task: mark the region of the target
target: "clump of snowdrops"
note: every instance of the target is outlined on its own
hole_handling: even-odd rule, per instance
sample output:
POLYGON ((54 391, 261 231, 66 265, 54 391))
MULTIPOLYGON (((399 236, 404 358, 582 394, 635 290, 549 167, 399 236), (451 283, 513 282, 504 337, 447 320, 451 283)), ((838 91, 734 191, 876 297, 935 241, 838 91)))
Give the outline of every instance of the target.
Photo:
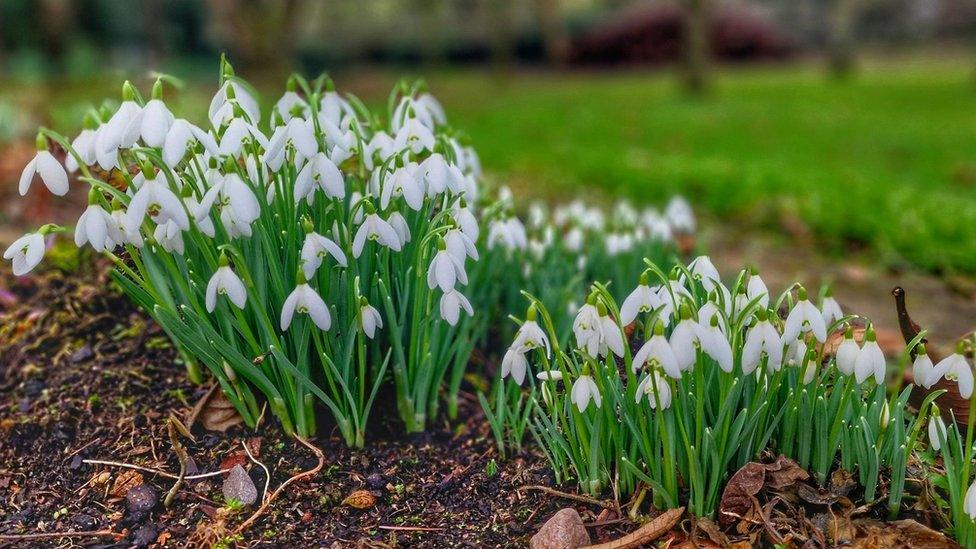
MULTIPOLYGON (((887 364, 870 322, 844 314, 826 288, 813 297, 798 283, 777 297, 770 293, 756 270, 742 270, 728 287, 708 258, 703 256, 665 272, 650 260, 622 301, 602 283, 592 284, 583 304, 570 314, 571 332, 565 336, 557 329, 566 307, 551 308, 527 291, 528 307, 501 365, 500 375, 509 381, 496 384, 492 397, 484 400, 501 451, 519 444, 527 427, 548 458, 559 482, 575 479, 582 491, 596 496, 612 487, 615 494, 639 503, 649 497, 658 509, 685 505, 697 515, 713 516, 728 476, 767 450, 793 458, 822 484, 837 466, 858 477, 867 502, 876 501, 882 469, 892 478, 885 502, 893 515, 900 510, 908 458, 915 451, 938 392, 930 394, 916 412, 908 408, 911 387, 889 395, 887 364), (497 398, 501 390, 526 396, 497 398)), ((943 376, 959 380, 962 394, 972 395, 972 373, 958 356, 931 367, 932 375, 916 376, 930 386, 943 376)), ((950 472, 958 488, 971 478, 970 471, 962 465, 950 472)), ((901 358, 903 367, 910 360, 907 349, 901 358)), ((960 462, 969 464, 971 452, 960 462)))
MULTIPOLYGON (((255 91, 222 60, 219 87, 210 105, 207 120, 198 125, 174 114, 163 100, 165 79, 157 80, 147 101, 128 81, 123 87, 121 105, 91 111, 81 134, 71 141, 46 128, 38 132, 37 155, 24 170, 18 189, 24 195, 36 177, 55 195, 66 195, 71 171, 88 187, 88 206, 75 226, 74 241, 112 259, 118 284, 167 331, 185 359, 191 377, 199 381, 203 364, 250 426, 255 425, 265 404, 287 432, 307 436, 315 432, 316 400, 326 405, 347 444, 361 446, 377 394, 386 379, 393 379, 398 412, 408 431, 420 431, 437 411, 448 378, 448 400, 455 402, 463 370, 485 324, 474 319, 474 303, 485 303, 487 293, 479 272, 479 166, 477 157, 447 125, 442 106, 420 85, 397 84, 382 119, 351 95, 340 95, 326 76, 310 82, 297 75, 288 79, 287 90, 267 113, 261 112, 255 91), (48 149, 52 140, 68 152, 63 166, 48 149)), ((44 255, 45 236, 63 229, 47 225, 15 242, 5 253, 18 276, 32 269, 44 255)))

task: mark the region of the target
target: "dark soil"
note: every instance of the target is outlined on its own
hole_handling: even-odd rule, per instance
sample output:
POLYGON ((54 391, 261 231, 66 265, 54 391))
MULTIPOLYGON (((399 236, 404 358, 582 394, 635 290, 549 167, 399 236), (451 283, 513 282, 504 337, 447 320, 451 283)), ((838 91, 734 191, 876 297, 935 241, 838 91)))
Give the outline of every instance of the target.
MULTIPOLYGON (((443 423, 428 434, 406 439, 385 435, 360 452, 347 449, 340 440, 325 433, 312 441, 326 455, 321 472, 289 486, 256 523, 237 537, 232 532, 257 508, 257 504, 232 511, 222 500, 222 475, 185 483, 168 509, 162 503, 174 480, 120 467, 84 463, 89 459, 120 462, 176 473, 180 467, 165 425, 170 413, 184 419, 208 390, 189 383, 162 330, 114 291, 104 274, 64 276, 54 271, 43 277, 0 280, 0 323, 0 536, 81 531, 102 532, 99 536, 12 540, 0 537, 0 546, 130 546, 157 543, 171 547, 193 545, 303 546, 396 545, 423 547, 522 545, 557 508, 572 503, 535 491, 517 491, 521 486, 553 483, 543 457, 529 453, 506 461, 499 460, 476 401, 465 400, 461 424, 443 423), (366 490, 376 502, 361 510, 342 502, 356 490, 366 490)), ((196 441, 182 440, 190 457, 189 474, 216 471, 240 463, 248 470, 261 498, 266 480, 263 470, 247 458, 242 441, 271 472, 270 491, 289 478, 318 464, 314 454, 267 421, 254 432, 237 425, 222 433, 205 430, 198 419, 192 428, 196 441)), ((614 538, 621 534, 609 527, 590 529, 594 537, 614 538)), ((584 520, 597 520, 580 504, 584 520)))

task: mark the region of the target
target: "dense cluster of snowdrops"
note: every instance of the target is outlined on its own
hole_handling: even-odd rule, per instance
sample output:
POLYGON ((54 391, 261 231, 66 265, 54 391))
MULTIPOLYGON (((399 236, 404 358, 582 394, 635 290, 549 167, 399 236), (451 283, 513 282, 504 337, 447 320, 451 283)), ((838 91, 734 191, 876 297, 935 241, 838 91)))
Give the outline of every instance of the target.
MULTIPOLYGON (((844 315, 826 288, 816 300, 798 283, 774 299, 757 271, 745 270, 727 287, 707 256, 665 272, 652 260, 619 299, 602 283, 593 283, 584 302, 567 314, 564 306, 554 309, 527 291, 528 307, 505 356, 491 396, 482 401, 501 451, 520 445, 528 429, 550 461, 559 481, 575 479, 582 491, 596 496, 611 488, 618 497, 650 498, 659 509, 687 505, 695 515, 713 515, 728 475, 768 450, 794 459, 823 485, 836 466, 856 474, 868 503, 876 501, 882 469, 891 474, 886 503, 892 516, 900 510, 909 456, 914 452, 929 464, 941 450, 944 470, 936 479, 948 495, 951 522, 958 540, 971 546, 976 515, 976 485, 972 481, 973 431, 944 420, 933 402, 944 390, 930 393, 918 411, 909 411, 910 388, 888 395, 886 361, 870 322, 854 337, 855 322, 861 327, 866 320, 844 315), (561 326, 571 322, 568 334, 561 326)), ((924 333, 907 347, 918 351, 913 363, 914 382, 929 390, 942 378, 955 381, 963 398, 973 398, 973 373, 961 349, 934 365, 921 343, 924 333)))
MULTIPOLYGON (((167 331, 195 381, 202 378, 201 364, 216 379, 247 425, 254 426, 267 408, 287 432, 308 436, 316 430, 316 401, 327 407, 347 445, 363 446, 374 401, 389 381, 406 430, 421 431, 444 402, 451 418, 457 415, 457 396, 473 347, 486 339, 489 326, 508 326, 505 316, 522 308, 518 288, 549 289, 554 301, 585 291, 584 280, 640 268, 641 256, 669 253, 672 231, 692 232, 695 223, 688 203, 675 198, 664 214, 620 204, 612 216, 577 202, 550 213, 540 206, 532 207, 527 226, 515 214, 511 193, 502 187, 492 194, 482 189, 478 157, 448 125, 443 109, 421 84, 401 83, 391 92, 385 115, 370 112, 355 96, 339 94, 326 76, 311 82, 295 75, 268 114, 262 115, 257 93, 222 59, 219 86, 202 126, 176 116, 162 99, 170 78, 157 79, 147 102, 129 82, 123 85, 121 104, 108 103, 86 115, 82 132, 72 140, 45 128, 38 133, 36 157, 25 167, 18 186, 23 195, 37 179, 54 195, 66 195, 71 172, 89 189, 88 205, 74 229, 74 244, 106 255, 115 263, 114 280, 167 331), (63 165, 51 151, 52 143, 65 151, 63 165)), ((64 229, 50 224, 15 241, 4 254, 19 276, 41 262, 49 236, 64 229)))

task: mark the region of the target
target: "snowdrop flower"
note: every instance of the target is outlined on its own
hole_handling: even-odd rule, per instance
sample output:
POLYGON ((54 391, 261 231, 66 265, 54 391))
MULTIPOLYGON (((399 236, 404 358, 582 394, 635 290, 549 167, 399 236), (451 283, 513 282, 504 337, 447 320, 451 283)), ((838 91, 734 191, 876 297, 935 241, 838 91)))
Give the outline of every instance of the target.
POLYGON ((703 325, 700 329, 699 340, 700 345, 703 352, 718 363, 719 367, 726 373, 731 373, 733 369, 733 355, 730 343, 722 330, 720 326, 719 316, 715 313, 710 319, 707 325, 703 325))
POLYGON ((671 199, 666 209, 665 215, 673 228, 678 232, 691 233, 695 232, 695 219, 690 205, 683 197, 677 196, 671 199))
POLYGON ((480 233, 480 229, 477 221, 464 199, 460 198, 455 203, 453 213, 453 218, 463 233, 465 233, 472 242, 477 242, 480 233))
POLYGON ((577 227, 572 227, 563 237, 563 245, 567 251, 574 252, 578 252, 582 249, 583 243, 583 231, 577 227))
POLYGON ((233 115, 232 110, 225 108, 238 104, 251 122, 257 122, 260 118, 260 112, 258 102, 244 86, 231 79, 227 79, 221 87, 215 94, 208 109, 208 116, 214 127, 219 127, 228 117, 233 115))
POLYGON ((512 347, 516 348, 535 349, 545 349, 546 356, 550 356, 551 352, 548 338, 537 322, 537 312, 534 304, 529 306, 526 315, 526 319, 520 327, 513 342, 512 347))
POLYGON ((663 305, 662 301, 656 292, 649 287, 649 274, 645 271, 641 276, 638 285, 625 299, 620 309, 621 324, 626 326, 632 323, 640 313, 647 313, 652 311, 663 305))
POLYGON ((855 360, 854 372, 857 383, 862 383, 873 375, 876 383, 880 384, 884 382, 886 370, 886 364, 884 356, 876 341, 876 336, 872 326, 869 325, 865 335, 865 341, 855 360))
POLYGON ((141 110, 130 119, 124 131, 123 144, 133 144, 140 138, 148 147, 160 147, 164 144, 165 139, 174 120, 174 116, 161 99, 162 91, 161 82, 157 80, 153 88, 152 97, 141 110))
POLYGON ((651 368, 657 366, 663 369, 666 374, 675 379, 681 379, 681 370, 676 357, 668 341, 663 334, 663 322, 656 321, 654 328, 654 332, 652 336, 638 351, 633 357, 632 368, 635 374, 641 368, 649 364, 651 368))
POLYGON ((209 154, 218 155, 218 146, 215 140, 210 134, 205 132, 198 127, 183 119, 175 119, 169 127, 162 144, 162 154, 164 162, 170 168, 176 167, 186 154, 191 143, 195 141, 201 143, 209 154))
POLYGON ((422 179, 425 184, 427 194, 432 197, 442 193, 447 189, 448 181, 448 164, 441 153, 434 153, 421 162, 417 169, 417 176, 422 179))
POLYGON ((816 353, 815 349, 809 346, 805 340, 801 339, 797 340, 796 359, 796 363, 801 369, 802 377, 801 382, 805 385, 810 384, 816 377, 817 368, 816 353))
POLYGON ((118 245, 130 244, 140 248, 145 244, 142 235, 138 230, 130 232, 126 231, 125 226, 126 212, 120 208, 112 211, 110 215, 112 222, 109 233, 112 242, 111 249, 118 245))
POLYGON ((963 343, 961 342, 957 345, 956 352, 943 359, 936 364, 933 370, 929 375, 928 380, 930 386, 935 384, 943 377, 950 381, 956 381, 958 385, 958 391, 963 398, 968 399, 973 395, 974 379, 973 372, 964 355, 963 343))
POLYGON ((364 148, 364 162, 367 169, 373 172, 374 164, 374 157, 379 158, 379 163, 383 163, 396 152, 394 140, 383 130, 375 132, 364 148))
POLYGON ((682 308, 681 319, 672 332, 669 342, 676 359, 679 368, 683 371, 691 370, 697 359, 697 349, 700 345, 699 339, 699 334, 700 328, 697 322, 691 319, 691 313, 687 306, 683 304, 682 308))
POLYGON ((844 341, 839 345, 835 354, 835 362, 839 370, 845 375, 849 376, 854 374, 856 362, 861 350, 853 336, 853 329, 849 327, 845 332, 844 341))
POLYGON ((471 317, 474 313, 471 305, 466 297, 455 289, 453 289, 444 293, 440 300, 439 307, 441 316, 449 325, 454 326, 457 324, 462 308, 471 317))
POLYGON ((783 335, 783 341, 788 342, 797 338, 800 333, 812 332, 818 341, 822 343, 826 340, 826 328, 823 314, 809 301, 806 290, 801 286, 798 292, 799 299, 787 317, 783 335))
POLYGON ((976 480, 969 486, 969 487, 965 495, 963 509, 967 516, 972 520, 976 520, 976 480))
POLYGON ((220 260, 220 265, 209 281, 206 289, 205 302, 207 311, 212 313, 215 309, 218 295, 225 295, 238 309, 243 309, 246 301, 246 292, 244 284, 240 278, 229 266, 225 255, 221 255, 220 260))
POLYGON ((600 408, 602 404, 602 398, 598 388, 593 378, 587 373, 588 369, 584 367, 584 374, 579 377, 573 384, 571 392, 571 400, 577 407, 580 413, 584 412, 588 406, 591 399, 597 408, 600 408))
POLYGON ((309 113, 309 106, 307 102, 295 92, 293 80, 289 79, 288 85, 288 89, 276 103, 274 107, 274 112, 286 123, 295 117, 306 118, 309 113))
POLYGON ((325 93, 319 103, 319 116, 338 126, 342 122, 344 117, 351 115, 353 112, 351 105, 338 93, 331 89, 325 93))
MULTIPOLYGON (((306 279, 312 279, 316 271, 321 265, 326 254, 331 255, 340 266, 347 267, 347 260, 345 255, 340 246, 332 240, 313 231, 309 231, 306 235, 301 251, 300 255, 302 262, 302 268, 305 275, 306 279)), ((311 229, 309 221, 307 228, 311 229)))
POLYGON ((42 182, 53 195, 64 196, 68 190, 68 178, 65 169, 46 148, 46 138, 38 134, 37 143, 38 150, 35 156, 24 168, 19 179, 18 189, 21 196, 26 195, 35 175, 39 175, 42 182))
POLYGON ((938 379, 930 381, 935 368, 931 359, 927 354, 924 344, 919 344, 917 348, 917 355, 913 363, 913 377, 914 383, 927 389, 930 389, 938 379))
POLYGON ((822 314, 825 326, 829 327, 834 323, 843 318, 843 313, 841 307, 833 296, 829 288, 824 297, 821 307, 822 314))
POLYGON ((546 371, 541 371, 536 374, 537 379, 544 381, 559 381, 563 379, 563 373, 559 370, 548 370, 546 371))
POLYGON ((523 224, 515 217, 509 217, 506 219, 496 219, 491 222, 489 226, 489 232, 487 242, 488 248, 492 249, 499 245, 509 250, 524 250, 527 246, 527 237, 523 224))
POLYGON ((928 434, 930 447, 937 452, 941 449, 943 440, 947 439, 947 428, 941 416, 938 406, 932 404, 932 410, 928 424, 928 434))
MULTIPOLYGON (((218 154, 222 156, 227 156, 236 157, 241 154, 245 145, 253 140, 267 150, 269 146, 267 139, 256 126, 239 118, 233 119, 225 130, 219 142, 217 149, 218 154)), ((265 159, 270 165, 269 152, 265 152, 265 159)))
MULTIPOLYGON (((620 328, 614 320, 610 317, 602 303, 597 308, 600 315, 599 322, 597 326, 597 338, 590 338, 590 343, 596 343, 599 348, 596 349, 598 356, 605 356, 610 352, 621 358, 624 354, 624 347, 623 334, 620 328)), ((595 356, 591 345, 587 345, 587 350, 590 354, 595 356)))
POLYGON ((41 231, 34 233, 28 233, 14 241, 6 250, 3 255, 4 259, 11 260, 13 273, 17 276, 21 276, 29 272, 40 263, 43 258, 46 247, 44 240, 43 228, 41 231))
POLYGON ((774 371, 778 371, 782 364, 783 354, 783 343, 780 335, 768 319, 768 310, 760 309, 757 314, 758 322, 748 331, 742 353, 742 361, 743 373, 748 375, 755 371, 763 355, 767 356, 769 368, 774 371))
POLYGON ((402 167, 397 169, 391 174, 387 174, 383 183, 380 199, 380 208, 386 211, 392 198, 398 198, 402 196, 409 207, 415 211, 419 211, 423 204, 424 196, 424 190, 411 172, 407 167, 402 167))
MULTIPOLYGON (((97 123, 91 114, 85 116, 84 121, 84 128, 72 142, 71 147, 81 160, 85 166, 92 166, 96 161, 96 154, 94 143, 96 132, 95 130, 97 123)), ((65 159, 65 167, 68 172, 76 172, 79 168, 78 160, 74 155, 69 153, 65 159)))
POLYGON ((287 149, 290 145, 302 159, 312 158, 318 151, 318 144, 312 126, 302 118, 292 118, 283 126, 277 127, 268 141, 264 158, 267 164, 274 170, 279 170, 286 157, 287 149))
POLYGON ((144 174, 145 179, 132 198, 128 206, 125 223, 125 229, 127 233, 136 232, 142 224, 147 212, 155 212, 154 219, 171 220, 182 230, 189 230, 189 219, 183 204, 179 199, 156 174, 144 174))
MULTIPOLYGON (((77 222, 74 235, 74 241, 77 247, 81 248, 85 243, 89 243, 96 252, 102 252, 109 248, 113 243, 109 237, 110 229, 114 224, 110 214, 96 203, 90 203, 77 222)), ((97 191, 92 189, 91 194, 97 195, 97 191)))
POLYGON ((119 108, 99 130, 96 139, 96 154, 99 165, 106 170, 117 166, 116 154, 119 148, 132 146, 138 137, 138 133, 129 133, 130 124, 141 117, 142 109, 135 101, 135 89, 127 80, 123 85, 123 101, 119 108))
MULTIPOLYGON (((396 231, 401 247, 411 241, 411 235, 408 223, 401 213, 398 211, 392 211, 388 218, 388 222, 391 226, 396 231)), ((450 244, 447 249, 450 250, 450 244)))
POLYGON ((442 238, 437 245, 439 249, 430 263, 427 275, 427 282, 430 289, 438 287, 444 292, 452 290, 457 282, 467 285, 467 276, 465 272, 463 264, 453 255, 446 250, 446 245, 442 238))
POLYGON ((461 230, 455 227, 447 231, 444 235, 444 239, 447 251, 459 261, 462 263, 469 257, 476 262, 480 258, 475 243, 461 230))
POLYGON ((769 293, 766 285, 755 269, 753 269, 747 283, 746 294, 749 301, 761 296, 758 302, 762 308, 768 308, 769 302, 769 293))
POLYGON ((695 258, 688 266, 689 270, 693 275, 697 275, 701 280, 702 284, 709 293, 721 280, 720 275, 708 256, 701 255, 695 258))
POLYGON ((433 150, 435 139, 433 134, 430 129, 415 118, 410 118, 406 122, 396 133, 395 142, 395 149, 400 150, 408 147, 413 154, 418 154, 425 150, 433 150))
POLYGON ((367 240, 374 241, 395 251, 401 251, 400 239, 397 233, 389 223, 381 218, 375 213, 370 213, 365 218, 357 231, 353 241, 353 253, 354 257, 358 258, 362 252, 367 240))
POLYGON ((383 329, 383 323, 382 318, 378 310, 367 302, 365 297, 360 297, 360 324, 363 331, 368 338, 373 339, 377 328, 383 329))
POLYGON ((306 314, 310 317, 315 325, 321 330, 328 331, 331 326, 331 315, 327 306, 318 293, 307 284, 302 273, 300 274, 298 284, 286 299, 283 305, 280 320, 281 329, 285 332, 291 324, 295 313, 306 314))
POLYGON ((638 385, 635 396, 635 402, 639 403, 642 398, 646 398, 651 408, 656 410, 658 402, 660 402, 660 409, 664 410, 669 408, 672 400, 672 394, 670 386, 665 378, 652 372, 643 379, 638 385))
POLYGON ((342 174, 336 165, 323 153, 319 152, 313 155, 300 171, 296 178, 294 190, 296 204, 304 198, 311 204, 314 199, 314 193, 317 188, 321 189, 327 197, 342 199, 345 194, 344 180, 342 174))
POLYGON ((890 409, 887 399, 883 404, 879 420, 880 427, 882 430, 886 429, 890 422, 890 409))
POLYGON ((153 236, 166 252, 176 253, 182 255, 185 248, 181 230, 179 226, 174 220, 171 219, 157 225, 154 231, 153 236))
POLYGON ((586 343, 593 335, 597 331, 600 321, 600 315, 596 306, 597 294, 591 294, 575 316, 572 328, 579 347, 586 347, 586 343))
POLYGON ((524 380, 528 366, 528 362, 525 355, 527 349, 519 348, 513 346, 506 351, 501 364, 501 372, 502 378, 510 376, 517 384, 521 386, 524 380))

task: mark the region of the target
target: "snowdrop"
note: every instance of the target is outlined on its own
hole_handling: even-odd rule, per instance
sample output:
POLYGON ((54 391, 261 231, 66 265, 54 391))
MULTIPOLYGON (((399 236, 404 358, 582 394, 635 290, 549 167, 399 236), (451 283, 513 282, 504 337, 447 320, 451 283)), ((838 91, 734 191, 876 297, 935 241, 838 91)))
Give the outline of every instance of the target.
POLYGON ((688 266, 690 272, 700 278, 703 285, 708 292, 712 291, 721 281, 720 275, 708 256, 698 256, 688 266))
POLYGON ((51 193, 57 196, 64 196, 69 189, 67 174, 64 168, 47 149, 47 139, 38 134, 37 143, 38 150, 35 156, 24 168, 19 179, 18 189, 21 196, 26 195, 35 175, 39 175, 42 182, 51 193))
POLYGON ((635 401, 639 403, 642 398, 646 398, 649 404, 652 409, 657 409, 659 401, 661 410, 666 410, 671 406, 672 394, 670 386, 665 378, 652 372, 648 375, 644 377, 638 385, 635 395, 635 401))
POLYGON ((596 384, 593 378, 584 369, 584 374, 574 381, 571 391, 571 397, 572 401, 577 407, 580 413, 584 412, 588 406, 591 400, 598 409, 602 404, 602 397, 596 384))
POLYGON ((783 345, 781 337, 768 319, 768 310, 760 309, 757 314, 757 323, 748 331, 742 353, 742 361, 743 373, 750 374, 755 371, 762 357, 766 355, 768 367, 774 371, 778 370, 782 364, 783 354, 783 345))
POLYGON ((976 480, 969 486, 966 492, 964 500, 964 505, 963 509, 966 515, 972 520, 976 520, 976 480))
POLYGON ((341 172, 331 159, 323 153, 319 152, 313 155, 300 171, 296 179, 294 191, 294 198, 296 203, 305 198, 309 204, 313 203, 315 190, 321 189, 327 197, 341 199, 345 196, 344 180, 341 172))
POLYGON ((411 241, 411 234, 409 226, 406 220, 399 211, 393 211, 389 213, 388 222, 395 231, 398 237, 401 247, 402 248, 407 243, 411 241))
POLYGON ((506 351, 501 363, 501 374, 502 378, 511 376, 514 381, 519 385, 523 383, 528 366, 528 361, 525 355, 528 349, 522 348, 518 348, 513 346, 506 351))
POLYGON ((706 324, 700 327, 699 340, 702 351, 711 358, 716 361, 721 369, 727 373, 731 373, 733 369, 733 355, 731 345, 725 334, 722 330, 720 326, 719 316, 715 313, 706 324))
POLYGON ((930 381, 935 368, 932 361, 927 353, 924 345, 919 344, 917 348, 917 354, 913 364, 913 380, 916 385, 929 389, 939 380, 937 379, 930 381))
POLYGON ((315 325, 321 330, 328 331, 331 326, 331 315, 327 306, 318 293, 305 282, 304 275, 299 275, 299 282, 296 287, 287 297, 282 307, 280 322, 281 329, 285 331, 290 327, 295 313, 306 314, 310 317, 315 325))
POLYGON ((457 282, 467 285, 467 276, 463 264, 453 255, 447 251, 445 243, 441 240, 438 245, 439 249, 435 254, 429 266, 427 276, 428 287, 431 289, 438 287, 444 292, 452 290, 457 282))
POLYGON ((768 308, 769 304, 769 293, 766 285, 757 272, 754 269, 748 279, 746 293, 747 297, 749 301, 759 298, 758 304, 763 308, 768 308))
POLYGON ((630 293, 624 301, 620 309, 621 323, 626 326, 632 323, 640 313, 647 313, 652 311, 663 305, 662 301, 656 292, 649 287, 649 275, 646 271, 641 276, 638 286, 630 293))
POLYGON ((395 137, 395 148, 399 150, 405 148, 409 148, 412 153, 417 154, 425 150, 433 150, 434 146, 434 137, 429 128, 415 118, 411 118, 400 128, 395 137))
POLYGON ((189 220, 186 209, 175 193, 169 189, 157 174, 148 173, 144 170, 144 180, 132 198, 128 206, 125 224, 126 232, 135 232, 142 225, 147 213, 160 220, 173 221, 181 230, 189 230, 189 220))
POLYGON ((85 243, 89 243, 96 252, 111 250, 113 242, 110 238, 110 229, 114 224, 110 214, 96 203, 90 203, 77 222, 74 237, 74 241, 77 247, 81 248, 85 243))
POLYGON ((473 316, 474 312, 472 306, 467 298, 455 289, 451 289, 443 294, 440 300, 440 313, 442 318, 452 326, 456 326, 459 320, 461 310, 465 311, 469 316, 473 316))
POLYGON ((212 136, 184 119, 176 119, 170 125, 162 144, 162 155, 165 164, 172 169, 180 163, 193 143, 200 143, 210 155, 218 155, 218 145, 212 136))
POLYGON ((835 354, 835 363, 839 370, 845 375, 849 376, 854 374, 856 362, 861 350, 853 336, 853 329, 849 326, 845 332, 843 342, 839 345, 835 354))
POLYGON ((663 334, 663 323, 656 321, 652 337, 646 342, 642 346, 633 357, 632 366, 634 373, 645 367, 651 368, 660 367, 669 376, 675 379, 681 379, 681 368, 670 344, 663 334))
POLYGON ((365 218, 357 231, 353 241, 353 254, 357 259, 361 255, 364 247, 367 241, 374 241, 381 245, 389 248, 394 251, 401 251, 401 246, 400 239, 397 233, 389 223, 381 218, 375 213, 370 213, 365 218))
POLYGON ((955 381, 961 397, 968 400, 973 394, 974 380, 972 369, 965 357, 963 353, 964 351, 962 341, 957 346, 956 351, 936 364, 930 373, 927 380, 930 386, 934 385, 943 377, 950 381, 955 381))
POLYGON ((402 197, 408 206, 415 211, 419 210, 423 204, 424 196, 424 190, 411 172, 407 167, 401 167, 387 175, 383 183, 380 204, 381 209, 385 210, 389 207, 390 201, 394 198, 398 198, 402 197))
POLYGON ((880 384, 884 382, 886 370, 886 364, 884 355, 877 343, 875 333, 872 326, 869 325, 865 334, 865 338, 864 343, 856 358, 854 368, 854 372, 857 383, 862 383, 873 375, 876 382, 880 384))
POLYGON ((526 315, 526 319, 520 327, 513 342, 512 347, 530 349, 544 349, 547 356, 551 355, 550 343, 548 338, 545 333, 536 321, 537 316, 537 312, 534 304, 528 308, 526 315))
POLYGON ((247 297, 245 287, 243 282, 237 274, 229 267, 226 256, 221 256, 220 262, 220 266, 208 282, 205 299, 205 304, 207 311, 212 313, 215 309, 218 295, 223 295, 227 296, 228 300, 240 309, 244 309, 247 297))
POLYGON ((167 252, 175 253, 182 255, 185 251, 185 246, 180 226, 174 220, 170 219, 157 225, 154 230, 153 237, 167 252))
POLYGON ((805 289, 801 286, 798 291, 798 301, 794 306, 787 317, 783 335, 784 342, 792 341, 798 337, 800 333, 812 333, 819 342, 823 343, 826 339, 826 328, 823 315, 809 300, 805 289))
POLYGON ((836 322, 842 319, 844 315, 840 306, 836 300, 832 295, 831 291, 828 289, 824 296, 821 306, 822 315, 823 317, 825 326, 829 327, 836 322))
POLYGON ((682 308, 681 319, 672 331, 669 342, 678 364, 679 369, 686 371, 691 369, 697 360, 697 349, 700 347, 699 338, 700 327, 697 322, 691 319, 691 313, 687 306, 683 305, 682 308))
POLYGON ((379 312, 376 308, 369 304, 365 297, 360 297, 360 326, 367 337, 373 339, 377 328, 383 329, 383 321, 379 312))
POLYGON ((937 452, 941 450, 943 441, 947 439, 947 428, 940 414, 938 406, 933 405, 932 410, 928 424, 928 432, 929 444, 932 449, 937 452))
POLYGON ((35 233, 29 233, 15 240, 5 251, 3 257, 12 262, 12 268, 14 275, 21 276, 29 272, 38 265, 43 258, 46 247, 44 239, 44 231, 43 230, 35 233))
POLYGON ((175 118, 161 99, 161 83, 158 79, 153 88, 152 99, 129 120, 123 136, 123 144, 133 144, 140 138, 148 147, 162 147, 175 118))
POLYGON ((316 271, 321 265, 325 256, 331 255, 338 265, 342 267, 347 267, 347 260, 345 255, 340 246, 332 240, 311 230, 311 222, 308 222, 306 229, 308 230, 300 254, 302 262, 302 266, 306 279, 312 279, 316 271))

